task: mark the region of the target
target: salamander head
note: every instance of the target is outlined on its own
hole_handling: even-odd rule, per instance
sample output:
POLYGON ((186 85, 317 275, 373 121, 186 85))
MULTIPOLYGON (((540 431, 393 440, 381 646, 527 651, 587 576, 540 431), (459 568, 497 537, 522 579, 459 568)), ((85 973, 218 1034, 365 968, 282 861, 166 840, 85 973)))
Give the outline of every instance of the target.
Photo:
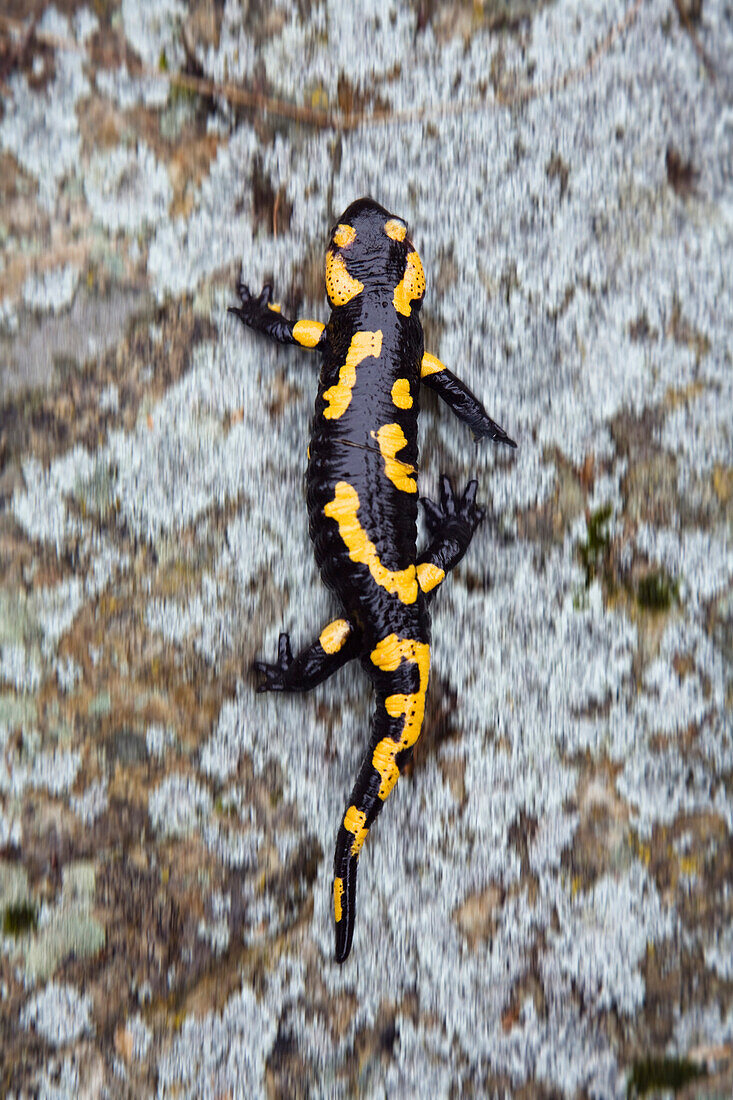
POLYGON ((390 213, 370 198, 366 197, 353 202, 345 211, 332 231, 326 258, 326 289, 331 306, 344 305, 363 292, 394 292, 394 307, 408 317, 412 309, 419 310, 425 290, 425 280, 421 261, 409 238, 406 222, 390 213))

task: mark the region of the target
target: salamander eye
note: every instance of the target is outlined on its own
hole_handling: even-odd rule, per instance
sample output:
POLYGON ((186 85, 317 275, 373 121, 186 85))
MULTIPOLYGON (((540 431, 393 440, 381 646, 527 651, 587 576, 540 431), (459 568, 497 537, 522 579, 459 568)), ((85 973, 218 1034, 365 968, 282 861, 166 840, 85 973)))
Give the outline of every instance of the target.
POLYGON ((384 227, 386 235, 393 240, 400 242, 404 241, 407 234, 408 228, 407 224, 400 219, 392 218, 386 222, 384 227))

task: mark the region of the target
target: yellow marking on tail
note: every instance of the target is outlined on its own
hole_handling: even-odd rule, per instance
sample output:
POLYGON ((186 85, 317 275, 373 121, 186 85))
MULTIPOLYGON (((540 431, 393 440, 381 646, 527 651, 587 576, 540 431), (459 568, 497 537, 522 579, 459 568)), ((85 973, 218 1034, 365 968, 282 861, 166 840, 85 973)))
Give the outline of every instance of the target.
POLYGON ((335 876, 333 885, 334 903, 334 909, 335 919, 338 924, 342 918, 342 898, 344 890, 343 879, 335 876))
POLYGON ((429 353, 425 353, 421 363, 421 378, 425 378, 433 374, 438 373, 446 369, 444 364, 436 357, 429 353))
POLYGON ((407 230, 405 225, 397 219, 389 219, 385 224, 384 228, 387 236, 396 241, 401 242, 405 239, 407 230))
POLYGON ((417 565, 417 577, 419 586, 424 593, 427 593, 439 585, 445 578, 445 571, 432 563, 426 562, 417 565))
POLYGON ((333 237, 334 243, 340 248, 344 248, 352 244, 356 236, 356 232, 354 227, 344 223, 340 223, 334 232, 333 237))
POLYGON ((319 642, 322 648, 327 654, 331 655, 340 651, 349 635, 351 630, 349 623, 343 619, 336 619, 325 626, 319 637, 319 642))
POLYGON ((346 830, 351 833, 356 834, 363 828, 366 820, 366 813, 357 809, 355 805, 350 805, 346 812, 343 823, 346 830))
POLYGON ((351 846, 351 856, 358 856, 367 834, 370 830, 366 826, 366 815, 363 810, 359 810, 354 806, 350 806, 343 819, 343 826, 347 833, 353 833, 353 843, 351 846))
POLYGON ((411 301, 423 297, 426 287, 426 282, 423 267, 418 253, 414 250, 408 253, 404 275, 394 290, 393 303, 395 309, 404 316, 411 316, 411 301))
POLYGON ((352 844, 351 851, 351 856, 358 856, 368 833, 368 829, 365 824, 366 820, 366 813, 357 809, 353 804, 348 809, 344 818, 344 828, 349 832, 354 834, 354 840, 352 844))
POLYGON ((429 676, 430 660, 430 646, 412 639, 401 639, 393 633, 379 642, 371 654, 371 663, 384 671, 395 671, 403 660, 416 663, 419 671, 419 684, 417 692, 408 694, 400 693, 389 696, 385 699, 385 709, 392 718, 404 716, 405 720, 399 742, 387 736, 376 745, 372 759, 372 764, 382 778, 378 794, 381 800, 385 800, 394 786, 399 776, 399 769, 396 762, 397 754, 414 745, 419 736, 424 715, 425 698, 429 676))
POLYGON ((343 257, 339 254, 328 252, 326 256, 326 285, 328 297, 333 306, 341 306, 346 304, 359 294, 364 288, 364 284, 350 275, 347 270, 343 257))
POLYGON ((325 324, 312 320, 303 319, 294 324, 292 332, 293 338, 302 346, 309 348, 313 348, 317 346, 325 327, 325 324))
POLYGON ((409 381, 405 378, 398 378, 395 382, 392 388, 391 393, 393 403, 398 407, 402 409, 408 409, 412 407, 413 401, 410 391, 409 381))
POLYGON ((339 528, 339 533, 353 562, 363 564, 367 566, 375 582, 391 594, 396 595, 405 605, 416 602, 418 590, 415 564, 410 565, 405 570, 393 571, 383 566, 379 558, 374 545, 360 524, 357 515, 360 502, 356 489, 347 482, 341 481, 335 485, 335 498, 324 507, 324 515, 335 520, 339 528))
POLYGON ((388 479, 401 491, 412 493, 417 493, 417 483, 414 477, 409 476, 416 473, 414 466, 395 458, 396 453, 407 445, 407 441, 400 425, 396 423, 381 426, 375 434, 385 465, 385 473, 388 479))
POLYGON ((358 857, 370 829, 366 826, 364 826, 355 837, 354 841, 351 848, 351 855, 354 857, 358 857))
POLYGON ((339 369, 339 380, 337 384, 324 391, 324 397, 328 404, 323 413, 324 418, 331 419, 340 418, 349 406, 352 395, 352 390, 356 380, 356 368, 365 358, 381 356, 383 330, 377 330, 373 332, 367 331, 357 332, 353 335, 344 365, 339 369))

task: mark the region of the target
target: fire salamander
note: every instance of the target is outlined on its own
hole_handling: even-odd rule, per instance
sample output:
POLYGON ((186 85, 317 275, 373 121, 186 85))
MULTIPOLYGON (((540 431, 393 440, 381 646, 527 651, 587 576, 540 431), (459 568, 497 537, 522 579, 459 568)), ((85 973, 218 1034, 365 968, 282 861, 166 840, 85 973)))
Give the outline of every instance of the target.
POLYGON ((439 504, 417 496, 417 424, 421 382, 438 393, 452 411, 472 429, 475 438, 516 445, 488 415, 480 401, 432 354, 425 352, 419 313, 426 287, 422 262, 409 237, 406 223, 366 197, 349 206, 332 232, 325 262, 326 291, 331 308, 329 323, 286 319, 271 299, 270 285, 255 298, 242 282, 237 286, 241 305, 231 308, 244 324, 280 342, 317 350, 323 357, 307 467, 307 501, 310 533, 322 578, 339 599, 344 614, 326 625, 315 642, 293 657, 288 634, 280 634, 277 663, 255 662, 262 691, 305 691, 320 683, 357 656, 375 688, 376 702, 369 745, 337 836, 333 884, 336 959, 343 963, 350 951, 354 928, 358 857, 368 833, 410 755, 421 731, 430 666, 430 602, 449 571, 462 559, 484 514, 476 502, 477 481, 471 480, 459 497, 446 476, 441 477, 439 504), (418 499, 424 508, 431 542, 420 554, 416 549, 418 499))

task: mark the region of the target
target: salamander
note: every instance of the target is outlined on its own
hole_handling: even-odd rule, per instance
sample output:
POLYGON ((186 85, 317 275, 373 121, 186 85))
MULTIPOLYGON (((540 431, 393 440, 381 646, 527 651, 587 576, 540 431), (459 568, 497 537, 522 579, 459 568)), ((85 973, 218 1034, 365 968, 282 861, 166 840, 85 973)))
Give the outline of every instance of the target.
POLYGON ((320 352, 322 363, 310 440, 306 480, 309 529, 322 579, 340 601, 342 615, 323 627, 317 639, 294 657, 288 635, 280 634, 276 663, 255 661, 261 691, 309 691, 351 660, 358 657, 377 695, 369 743, 337 835, 332 883, 336 960, 342 964, 350 953, 354 929, 357 867, 364 840, 412 753, 422 727, 430 666, 430 604, 444 579, 463 557, 485 512, 476 503, 477 481, 472 479, 460 496, 443 474, 438 503, 417 495, 418 416, 421 385, 433 389, 473 432, 475 438, 516 446, 474 395, 437 357, 425 351, 420 311, 426 287, 423 265, 409 236, 407 223, 367 197, 350 204, 331 232, 325 260, 325 286, 331 313, 327 325, 314 320, 288 320, 274 302, 269 284, 255 297, 241 280, 237 286, 240 304, 230 310, 247 326, 275 340, 320 352), (418 502, 423 506, 430 542, 422 552, 416 551, 418 502))

